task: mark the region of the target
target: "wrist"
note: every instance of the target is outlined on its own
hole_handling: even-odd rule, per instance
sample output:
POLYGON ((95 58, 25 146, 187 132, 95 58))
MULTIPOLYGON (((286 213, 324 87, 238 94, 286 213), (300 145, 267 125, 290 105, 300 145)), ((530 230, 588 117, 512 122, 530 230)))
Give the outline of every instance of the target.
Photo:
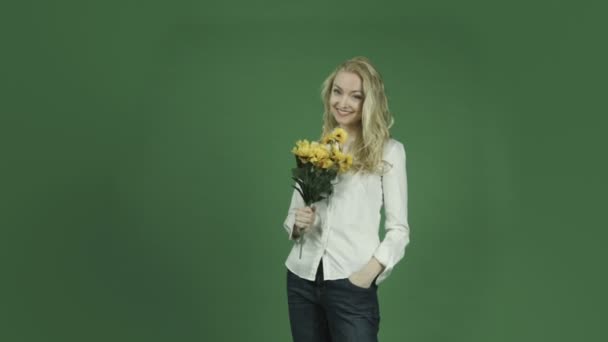
POLYGON ((365 268, 365 273, 369 276, 373 278, 380 274, 386 268, 374 257, 372 257, 372 258, 368 263, 365 268))

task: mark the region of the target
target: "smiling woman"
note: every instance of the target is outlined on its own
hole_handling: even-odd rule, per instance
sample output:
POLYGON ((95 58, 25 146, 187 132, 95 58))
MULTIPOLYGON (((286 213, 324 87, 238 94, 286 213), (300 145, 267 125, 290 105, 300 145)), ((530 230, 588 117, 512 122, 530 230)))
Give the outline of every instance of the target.
POLYGON ((355 57, 340 64, 323 82, 321 94, 324 107, 322 137, 339 126, 348 132, 344 149, 353 155, 353 164, 347 172, 339 175, 332 194, 327 198, 314 203, 314 210, 306 206, 297 190, 293 191, 290 207, 283 225, 290 240, 295 240, 294 232, 307 235, 302 258, 295 243, 285 262, 287 269, 287 295, 292 336, 294 341, 377 341, 380 318, 378 299, 378 285, 386 279, 403 256, 409 240, 409 226, 407 216, 406 158, 404 145, 390 136, 389 129, 393 123, 392 115, 389 111, 382 78, 366 57, 355 57), (379 240, 380 212, 383 206, 386 218, 384 241, 379 240))
POLYGON ((356 138, 359 124, 360 126, 363 95, 361 78, 356 73, 344 71, 340 71, 335 78, 330 97, 330 101, 331 109, 335 119, 349 134, 349 142, 356 138))

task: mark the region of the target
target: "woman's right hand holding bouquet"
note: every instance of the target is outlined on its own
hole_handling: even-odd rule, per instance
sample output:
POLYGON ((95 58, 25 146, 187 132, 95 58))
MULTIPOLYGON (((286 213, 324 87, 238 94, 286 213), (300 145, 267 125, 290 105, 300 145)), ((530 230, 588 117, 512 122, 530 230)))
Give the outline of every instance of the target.
POLYGON ((310 230, 314 223, 316 214, 315 207, 313 206, 311 207, 298 208, 295 214, 295 222, 292 236, 296 239, 310 230))

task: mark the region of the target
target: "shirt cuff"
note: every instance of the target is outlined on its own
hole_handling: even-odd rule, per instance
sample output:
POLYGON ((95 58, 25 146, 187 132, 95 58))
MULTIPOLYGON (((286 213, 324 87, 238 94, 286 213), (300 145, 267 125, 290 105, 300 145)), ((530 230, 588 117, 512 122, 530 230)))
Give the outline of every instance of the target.
POLYGON ((394 263, 392 261, 390 257, 390 251, 381 244, 378 249, 375 251, 374 256, 384 267, 384 270, 377 276, 375 282, 377 286, 385 279, 390 275, 394 267, 394 263))
POLYGON ((288 240, 292 240, 293 241, 297 240, 297 239, 293 237, 293 229, 295 222, 295 214, 289 214, 284 223, 284 228, 286 231, 288 235, 288 240))

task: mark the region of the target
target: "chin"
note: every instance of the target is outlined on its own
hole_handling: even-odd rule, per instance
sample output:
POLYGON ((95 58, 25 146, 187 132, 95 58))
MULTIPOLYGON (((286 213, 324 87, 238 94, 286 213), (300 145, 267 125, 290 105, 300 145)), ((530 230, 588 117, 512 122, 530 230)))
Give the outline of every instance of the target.
POLYGON ((351 116, 345 118, 341 116, 338 114, 334 113, 334 119, 338 122, 344 124, 351 124, 353 121, 353 117, 351 116))

